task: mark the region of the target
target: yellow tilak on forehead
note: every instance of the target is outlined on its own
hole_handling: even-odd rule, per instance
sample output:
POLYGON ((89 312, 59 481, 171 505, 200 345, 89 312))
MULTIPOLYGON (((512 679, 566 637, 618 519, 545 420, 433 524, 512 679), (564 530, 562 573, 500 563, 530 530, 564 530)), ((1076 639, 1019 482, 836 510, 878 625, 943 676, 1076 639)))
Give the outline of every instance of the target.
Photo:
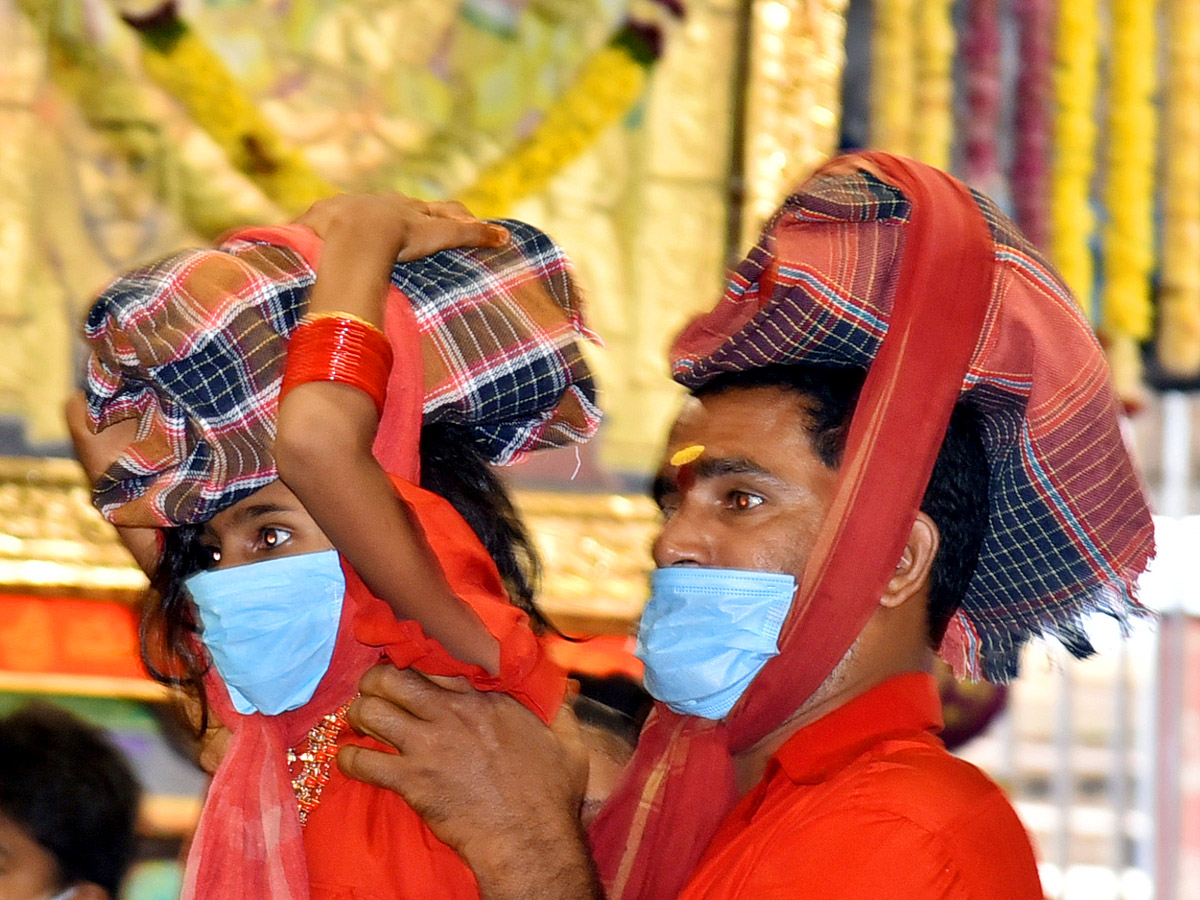
POLYGON ((683 448, 674 453, 669 460, 670 466, 681 467, 687 465, 697 460, 702 456, 706 449, 704 445, 694 444, 683 448))

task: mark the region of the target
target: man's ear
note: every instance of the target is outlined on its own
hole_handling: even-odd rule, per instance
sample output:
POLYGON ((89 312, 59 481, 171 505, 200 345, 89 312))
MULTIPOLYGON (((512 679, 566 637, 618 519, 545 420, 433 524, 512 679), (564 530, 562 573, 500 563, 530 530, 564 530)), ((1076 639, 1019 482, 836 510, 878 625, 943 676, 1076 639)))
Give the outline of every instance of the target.
POLYGON ((937 527, 929 516, 923 512, 919 512, 914 522, 894 574, 889 580, 885 592, 880 601, 881 605, 888 608, 896 608, 918 593, 927 593, 930 571, 940 543, 940 536, 937 527))

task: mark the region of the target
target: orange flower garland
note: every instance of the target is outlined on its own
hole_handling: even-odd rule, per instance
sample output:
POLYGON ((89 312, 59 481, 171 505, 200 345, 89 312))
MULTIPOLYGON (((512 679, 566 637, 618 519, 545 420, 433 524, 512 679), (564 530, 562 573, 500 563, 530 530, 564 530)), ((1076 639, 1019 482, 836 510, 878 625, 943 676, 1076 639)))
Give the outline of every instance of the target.
POLYGON ((912 49, 915 43, 914 27, 914 0, 877 0, 874 4, 875 25, 872 37, 872 52, 870 98, 873 146, 879 149, 904 154, 912 154, 912 100, 916 78, 912 49))
POLYGON ((1153 225, 1156 113, 1153 101, 1156 77, 1155 4, 1140 0, 1112 0, 1113 33, 1109 79, 1109 145, 1105 199, 1107 215, 1103 244, 1102 330, 1109 340, 1109 356, 1118 393, 1129 402, 1137 399, 1141 384, 1140 343, 1151 336, 1150 273, 1154 262, 1153 225))
POLYGON ((1166 150, 1163 161, 1163 229, 1158 356, 1166 372, 1179 377, 1200 377, 1200 21, 1195 0, 1170 0, 1166 11, 1167 33, 1167 91, 1164 130, 1166 150))
POLYGON ((1051 200, 1051 256, 1063 277, 1078 299, 1086 315, 1091 319, 1094 270, 1089 242, 1094 228, 1094 217, 1090 202, 1090 184, 1093 173, 1096 136, 1094 114, 1097 85, 1097 49, 1099 38, 1096 0, 1060 0, 1058 10, 1054 91, 1057 114, 1054 125, 1055 146, 1051 200))
POLYGON ((952 0, 918 0, 916 12, 916 83, 913 95, 915 106, 913 113, 914 128, 911 134, 911 150, 915 157, 938 168, 949 169, 954 126, 953 117, 953 85, 951 73, 956 44, 954 27, 951 17, 952 0))

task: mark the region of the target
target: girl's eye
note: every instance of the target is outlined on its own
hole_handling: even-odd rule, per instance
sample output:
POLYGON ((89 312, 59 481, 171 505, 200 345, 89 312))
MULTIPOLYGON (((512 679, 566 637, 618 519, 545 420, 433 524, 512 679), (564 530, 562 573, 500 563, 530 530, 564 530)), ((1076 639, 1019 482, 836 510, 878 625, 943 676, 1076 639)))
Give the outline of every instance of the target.
POLYGON ((199 561, 201 569, 210 569, 216 567, 220 562, 222 557, 220 549, 214 546, 202 545, 199 549, 199 561))
POLYGON ((730 495, 730 504, 733 509, 737 511, 746 511, 754 508, 760 505, 764 502, 763 498, 757 495, 741 491, 733 491, 730 495))
POLYGON ((291 533, 284 529, 272 527, 268 527, 261 530, 261 539, 263 546, 269 549, 275 549, 288 541, 291 537, 291 533))

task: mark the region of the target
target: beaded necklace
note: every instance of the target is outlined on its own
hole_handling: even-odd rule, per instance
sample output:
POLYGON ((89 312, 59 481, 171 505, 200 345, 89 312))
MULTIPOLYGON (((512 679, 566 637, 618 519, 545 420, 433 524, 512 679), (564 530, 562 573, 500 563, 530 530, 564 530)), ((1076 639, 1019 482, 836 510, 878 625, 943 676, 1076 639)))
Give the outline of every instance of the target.
POLYGON ((309 813, 318 805, 324 787, 329 780, 331 767, 338 753, 337 740, 342 731, 348 727, 347 716, 348 707, 357 698, 352 698, 334 712, 322 717, 307 734, 299 752, 295 749, 289 748, 286 755, 294 792, 298 803, 300 823, 305 827, 309 813))

